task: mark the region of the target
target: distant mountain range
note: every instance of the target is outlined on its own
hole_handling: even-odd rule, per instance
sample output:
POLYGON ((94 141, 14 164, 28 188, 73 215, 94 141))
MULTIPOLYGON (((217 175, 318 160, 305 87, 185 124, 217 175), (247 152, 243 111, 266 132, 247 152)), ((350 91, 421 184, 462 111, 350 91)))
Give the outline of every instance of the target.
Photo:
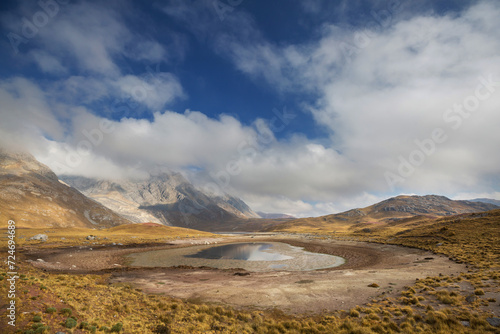
POLYGON ((361 209, 355 209, 340 213, 321 217, 297 219, 289 221, 273 227, 269 230, 305 231, 306 230, 329 231, 336 231, 340 232, 349 231, 364 230, 368 233, 371 229, 380 228, 390 225, 396 225, 413 224, 421 220, 435 219, 440 217, 499 209, 499 206, 481 201, 455 201, 443 196, 432 195, 422 196, 409 196, 401 195, 361 209))
POLYGON ((0 226, 6 225, 9 219, 15 220, 18 227, 75 227, 102 228, 124 224, 149 222, 191 228, 206 231, 257 231, 265 229, 271 231, 358 231, 365 232, 390 226, 404 228, 420 221, 461 214, 487 211, 500 208, 500 201, 482 198, 468 201, 455 201, 443 196, 398 196, 367 207, 321 217, 299 219, 283 214, 255 212, 239 198, 229 195, 218 196, 205 193, 194 186, 179 173, 161 172, 151 175, 147 180, 102 180, 73 176, 64 176, 61 180, 47 167, 28 154, 0 151, 0 226))
POLYGON ((29 154, 8 152, 0 149, 0 226, 7 226, 7 221, 11 219, 15 221, 17 227, 76 227, 101 228, 130 223, 131 222, 116 213, 82 194, 77 190, 59 181, 58 177, 46 166, 42 164, 29 154))
POLYGON ((152 222, 169 225, 192 228, 202 230, 221 230, 230 229, 250 218, 261 218, 254 212, 240 199, 230 195, 218 196, 207 194, 196 188, 179 173, 162 172, 156 174, 145 180, 102 180, 73 176, 64 176, 60 179, 79 190, 84 194, 113 210, 135 223, 152 222))
POLYGON ((475 202, 479 202, 492 204, 496 205, 500 207, 500 200, 491 199, 485 198, 479 198, 475 199, 472 199, 468 201, 475 202))
POLYGON ((295 219, 296 217, 286 214, 277 213, 273 213, 257 212, 257 213, 261 218, 266 219, 295 219))

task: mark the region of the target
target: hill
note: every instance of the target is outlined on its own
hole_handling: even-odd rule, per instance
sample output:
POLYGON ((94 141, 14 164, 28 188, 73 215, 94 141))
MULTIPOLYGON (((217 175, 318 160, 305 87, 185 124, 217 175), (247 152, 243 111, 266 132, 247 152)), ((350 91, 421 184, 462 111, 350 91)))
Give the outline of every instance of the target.
POLYGON ((401 195, 361 209, 353 209, 342 213, 313 218, 307 218, 292 220, 271 228, 270 230, 277 231, 316 232, 353 232, 358 231, 371 232, 391 227, 391 229, 400 228, 401 230, 425 220, 431 220, 443 217, 461 214, 487 211, 500 208, 497 206, 489 203, 465 201, 455 201, 443 196, 432 195, 422 196, 411 196, 401 195))
POLYGON ((491 199, 487 198, 478 198, 476 199, 472 199, 468 201, 475 202, 479 202, 492 204, 496 205, 500 207, 500 200, 491 199))
POLYGON ((63 180, 89 197, 117 212, 132 221, 138 223, 151 222, 159 224, 191 228, 207 231, 222 230, 230 230, 243 224, 245 220, 252 218, 260 218, 240 199, 230 195, 218 196, 205 193, 194 186, 179 173, 163 172, 150 175, 149 179, 139 180, 104 180, 87 178, 76 176, 62 176, 63 180))
POLYGON ((11 219, 15 221, 17 227, 39 228, 44 227, 66 227, 103 228, 130 223, 129 221, 102 205, 88 198, 75 189, 59 181, 58 177, 46 166, 37 161, 34 157, 26 153, 17 153, 0 150, 0 226, 7 226, 7 221, 11 219))

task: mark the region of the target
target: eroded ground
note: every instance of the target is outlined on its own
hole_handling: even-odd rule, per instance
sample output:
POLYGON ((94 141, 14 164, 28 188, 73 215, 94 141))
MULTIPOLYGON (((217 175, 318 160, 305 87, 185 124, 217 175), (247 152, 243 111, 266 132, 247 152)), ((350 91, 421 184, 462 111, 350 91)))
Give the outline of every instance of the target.
POLYGON ((78 273, 112 273, 110 283, 127 283, 139 288, 148 293, 162 294, 187 299, 228 304, 240 308, 278 308, 289 313, 316 313, 341 309, 347 309, 370 302, 374 298, 382 296, 395 296, 407 285, 412 285, 416 278, 443 275, 447 276, 459 274, 465 270, 465 266, 451 261, 448 258, 413 248, 359 242, 309 239, 302 236, 273 237, 265 236, 242 236, 220 239, 206 239, 202 243, 226 243, 252 241, 279 241, 302 247, 309 251, 330 254, 343 257, 348 261, 345 265, 330 269, 306 272, 272 272, 268 273, 246 272, 238 269, 222 270, 207 268, 132 268, 127 265, 123 256, 131 253, 159 249, 191 246, 190 242, 160 246, 147 245, 135 246, 109 246, 89 249, 88 247, 45 250, 26 254, 32 259, 35 266, 48 270, 78 273), (379 287, 368 287, 374 282, 379 287))

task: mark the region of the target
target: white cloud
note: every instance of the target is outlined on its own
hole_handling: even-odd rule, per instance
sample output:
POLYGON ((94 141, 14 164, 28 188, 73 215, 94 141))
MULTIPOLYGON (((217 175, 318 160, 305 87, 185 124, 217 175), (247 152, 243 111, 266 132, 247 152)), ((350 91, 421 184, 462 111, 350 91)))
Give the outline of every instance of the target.
POLYGON ((31 55, 38 66, 42 72, 46 73, 59 74, 63 74, 67 72, 67 69, 63 66, 59 60, 46 52, 42 50, 35 50, 30 52, 31 55))
POLYGON ((44 93, 38 86, 23 78, 15 78, 0 82, 0 101, 2 101, 0 109, 0 137, 3 145, 17 147, 29 144, 37 146, 36 141, 40 136, 44 136, 61 139, 64 133, 64 128, 57 118, 49 103, 47 101, 44 93))
MULTIPOLYGON (((261 36, 254 21, 243 11, 234 12, 224 20, 225 27, 234 25, 241 28, 232 33, 222 29, 203 32, 203 27, 212 27, 215 13, 192 13, 181 3, 163 10, 186 21, 194 20, 201 14, 200 24, 192 28, 204 38, 210 35, 210 46, 233 62, 235 67, 258 82, 267 84, 282 93, 315 93, 320 97, 315 104, 308 107, 318 124, 329 129, 330 137, 318 142, 299 136, 283 139, 274 138, 266 121, 258 120, 247 126, 230 116, 211 118, 198 111, 172 112, 160 108, 184 95, 179 79, 169 73, 158 71, 153 77, 121 73, 115 58, 123 49, 140 40, 131 33, 117 14, 92 5, 72 22, 79 6, 69 10, 67 17, 47 28, 41 37, 46 53, 34 50, 32 54, 39 67, 48 73, 61 73, 71 60, 93 75, 74 75, 44 89, 25 79, 19 78, 0 82, 2 139, 14 135, 22 139, 45 162, 56 169, 65 163, 69 169, 59 172, 103 177, 142 176, 145 171, 159 165, 179 169, 195 166, 201 170, 196 176, 198 186, 220 183, 221 189, 238 194, 257 210, 305 216, 324 214, 372 204, 392 193, 384 176, 385 171, 397 172, 400 156, 406 159, 420 147, 415 142, 429 139, 436 128, 442 128, 448 140, 435 145, 435 151, 399 186, 398 191, 417 194, 433 193, 462 197, 476 194, 498 198, 500 157, 498 153, 500 114, 500 86, 489 87, 495 91, 469 116, 454 117, 452 122, 442 119, 447 110, 475 95, 481 78, 500 78, 500 9, 494 1, 482 1, 455 15, 417 14, 413 18, 394 20, 391 26, 374 31, 336 26, 325 26, 319 39, 303 45, 275 45, 261 36), (126 118, 112 122, 112 131, 104 133, 101 128, 102 119, 80 105, 108 97, 120 97, 124 94, 156 111, 152 120, 126 118), (86 28, 82 21, 95 14, 95 25, 86 28), (54 51, 64 48, 65 56, 54 59, 54 51), (66 31, 56 31, 53 40, 48 40, 49 33, 57 27, 66 31), (362 40, 364 45, 346 51, 346 46, 359 44, 362 40), (85 152, 86 142, 91 143, 90 152, 85 152), (80 162, 71 165, 71 156, 80 162)), ((165 56, 167 51, 153 41, 146 40, 147 52, 131 48, 126 56, 139 60, 155 61, 165 56)))
POLYGON ((176 99, 184 96, 183 90, 181 85, 176 77, 169 73, 161 72, 142 78, 130 75, 124 76, 116 80, 116 84, 120 90, 135 101, 146 105, 149 109, 157 110, 176 99))

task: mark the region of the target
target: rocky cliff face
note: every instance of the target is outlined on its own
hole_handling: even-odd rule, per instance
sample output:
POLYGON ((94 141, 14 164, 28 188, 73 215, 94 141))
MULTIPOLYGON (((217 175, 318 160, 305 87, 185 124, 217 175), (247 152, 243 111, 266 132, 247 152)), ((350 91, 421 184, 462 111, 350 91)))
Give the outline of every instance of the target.
POLYGON ((240 199, 229 195, 217 196, 206 194, 196 188, 179 173, 169 173, 163 172, 151 175, 147 180, 99 180, 80 177, 62 177, 64 181, 83 192, 84 194, 118 212, 125 217, 135 222, 153 222, 162 224, 186 227, 204 230, 220 230, 230 223, 233 224, 244 219, 259 217, 240 199))
POLYGON ((58 177, 46 166, 40 163, 32 156, 26 153, 10 152, 0 149, 0 226, 6 226, 9 219, 15 220, 17 227, 80 227, 101 228, 113 226, 130 222, 106 207, 88 198, 75 189, 59 181, 58 177))

